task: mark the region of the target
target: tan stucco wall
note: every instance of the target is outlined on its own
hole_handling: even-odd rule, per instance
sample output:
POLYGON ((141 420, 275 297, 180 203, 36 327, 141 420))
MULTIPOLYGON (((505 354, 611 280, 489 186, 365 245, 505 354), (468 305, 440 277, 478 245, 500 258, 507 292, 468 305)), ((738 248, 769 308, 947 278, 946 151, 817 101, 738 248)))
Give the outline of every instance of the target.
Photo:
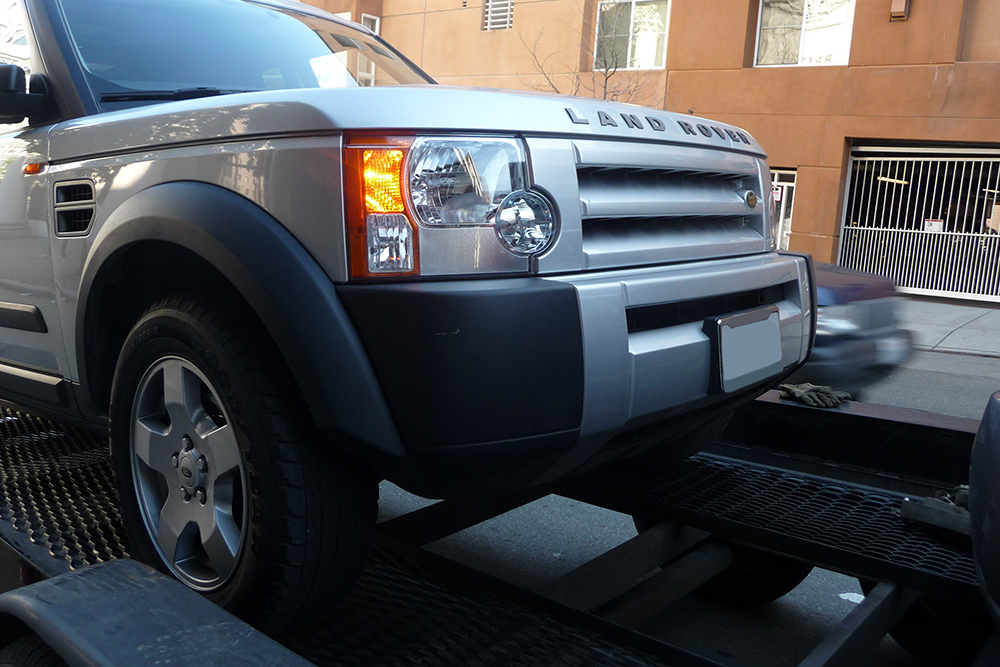
POLYGON ((963 0, 945 0, 941 1, 911 0, 911 9, 908 21, 890 23, 890 10, 891 0, 857 0, 850 59, 850 66, 881 65, 899 65, 954 62, 957 58, 962 21, 962 10, 963 0))
MULTIPOLYGON (((889 0, 857 0, 849 67, 741 67, 738 44, 727 46, 725 59, 717 53, 702 57, 669 55, 668 98, 681 101, 677 108, 742 126, 751 132, 769 154, 770 165, 798 170, 791 247, 826 260, 835 259, 846 177, 846 148, 852 140, 1000 144, 1000 32, 983 30, 983 25, 1000 27, 1000 4, 989 0, 952 0, 938 3, 913 1, 909 21, 889 23, 889 0)), ((670 49, 683 39, 695 50, 699 43, 695 37, 674 39, 674 33, 690 34, 676 21, 677 9, 694 1, 705 13, 718 15, 725 5, 732 15, 755 11, 754 2, 730 3, 725 0, 675 0, 670 49)), ((744 52, 752 52, 753 43, 743 42, 744 52)), ((725 33, 729 39, 736 35, 736 27, 725 33)))
MULTIPOLYGON (((771 166, 798 170, 791 246, 825 260, 835 259, 850 142, 854 140, 961 143, 1000 146, 1000 3, 995 0, 912 0, 909 21, 889 22, 890 0, 857 0, 849 67, 753 67, 759 0, 672 0, 665 70, 628 74, 642 85, 643 102, 730 122, 751 131, 769 154, 771 166)), ((532 49, 562 90, 571 88, 569 82, 589 63, 596 0, 517 0, 512 30, 480 31, 481 7, 479 0, 312 0, 332 11, 344 11, 335 3, 382 3, 382 35, 442 83, 522 89, 549 87, 532 62, 532 49)), ((592 88, 593 82, 585 72, 582 79, 592 88)))
POLYGON ((965 0, 966 9, 963 30, 962 48, 958 58, 967 61, 1000 61, 1000 4, 994 0, 965 0))

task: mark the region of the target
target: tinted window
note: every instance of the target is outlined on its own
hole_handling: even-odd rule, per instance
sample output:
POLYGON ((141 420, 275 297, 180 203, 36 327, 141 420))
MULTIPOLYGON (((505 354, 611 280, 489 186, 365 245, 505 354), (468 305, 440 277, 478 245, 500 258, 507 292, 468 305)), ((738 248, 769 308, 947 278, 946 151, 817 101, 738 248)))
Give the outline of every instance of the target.
POLYGON ((171 90, 205 87, 227 90, 259 90, 285 88, 341 87, 358 85, 359 67, 375 63, 374 85, 428 82, 401 59, 361 31, 314 16, 239 0, 60 0, 77 53, 96 94, 134 90, 171 90))

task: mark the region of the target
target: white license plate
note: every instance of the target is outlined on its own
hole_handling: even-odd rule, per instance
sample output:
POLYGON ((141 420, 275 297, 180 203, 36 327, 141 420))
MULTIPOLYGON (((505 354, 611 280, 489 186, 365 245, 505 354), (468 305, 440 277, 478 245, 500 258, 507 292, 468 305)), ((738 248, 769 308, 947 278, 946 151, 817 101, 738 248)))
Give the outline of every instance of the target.
POLYGON ((779 314, 776 307, 769 307, 719 319, 719 358, 721 366, 721 389, 725 392, 732 392, 762 381, 782 371, 782 355, 779 314))

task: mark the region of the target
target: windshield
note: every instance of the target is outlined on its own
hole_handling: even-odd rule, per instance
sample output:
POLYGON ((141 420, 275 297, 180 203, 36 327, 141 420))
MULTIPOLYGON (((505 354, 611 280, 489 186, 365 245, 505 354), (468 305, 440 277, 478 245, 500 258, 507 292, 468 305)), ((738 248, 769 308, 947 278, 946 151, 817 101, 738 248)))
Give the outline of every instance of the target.
POLYGON ((351 27, 310 15, 240 0, 61 0, 71 39, 95 96, 116 108, 133 101, 160 98, 119 95, 124 92, 214 89, 223 92, 236 92, 296 88, 335 88, 357 86, 429 83, 425 77, 375 38, 351 27))

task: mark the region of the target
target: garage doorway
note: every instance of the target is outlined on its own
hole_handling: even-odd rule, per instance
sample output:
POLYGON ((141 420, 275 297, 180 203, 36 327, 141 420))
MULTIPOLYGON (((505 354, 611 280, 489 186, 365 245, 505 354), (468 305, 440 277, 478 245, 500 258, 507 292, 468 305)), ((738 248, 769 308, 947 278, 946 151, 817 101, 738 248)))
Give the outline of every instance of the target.
POLYGON ((860 147, 852 150, 848 188, 838 258, 840 265, 892 278, 904 292, 1000 302, 1000 150, 958 149, 916 150, 912 148, 860 147))

